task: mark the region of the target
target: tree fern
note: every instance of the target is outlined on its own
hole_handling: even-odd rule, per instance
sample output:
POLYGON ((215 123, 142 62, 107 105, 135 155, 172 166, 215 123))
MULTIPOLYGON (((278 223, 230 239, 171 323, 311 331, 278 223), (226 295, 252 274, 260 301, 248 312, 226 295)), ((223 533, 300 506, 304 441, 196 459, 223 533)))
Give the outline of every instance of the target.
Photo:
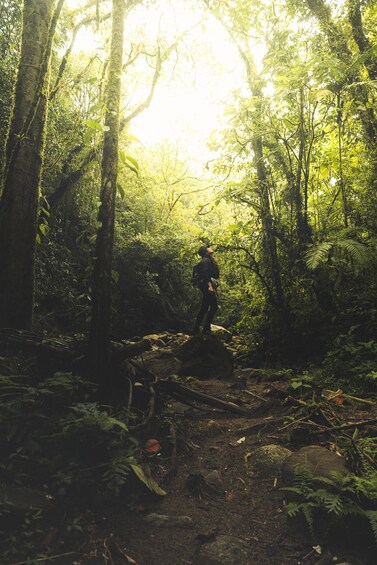
POLYGON ((368 264, 370 257, 368 248, 363 244, 355 240, 349 239, 339 239, 341 240, 323 242, 317 243, 310 246, 305 255, 306 266, 311 270, 316 269, 319 265, 328 262, 331 250, 337 255, 343 251, 351 261, 355 268, 359 268, 368 264))
POLYGON ((305 255, 305 259, 307 266, 310 270, 314 270, 316 268, 322 263, 326 262, 328 258, 328 255, 333 246, 333 242, 319 242, 321 243, 314 244, 310 246, 305 255))
POLYGON ((344 250, 355 263, 358 266, 363 266, 368 264, 370 257, 368 248, 363 244, 355 240, 347 239, 336 241, 336 246, 340 249, 344 250))

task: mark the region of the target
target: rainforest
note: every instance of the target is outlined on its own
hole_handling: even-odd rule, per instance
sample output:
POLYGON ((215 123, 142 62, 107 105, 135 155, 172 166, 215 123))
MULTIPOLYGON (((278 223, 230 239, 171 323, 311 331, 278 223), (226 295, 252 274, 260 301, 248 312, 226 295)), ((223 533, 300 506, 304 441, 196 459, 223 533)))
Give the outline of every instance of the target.
POLYGON ((37 564, 246 565, 338 563, 374 564, 377 535, 377 42, 377 3, 373 0, 23 0, 0 0, 0 399, 1 407, 0 520, 2 563, 9 565, 37 564), (193 266, 209 257, 217 267, 218 287, 192 285, 193 266), (197 314, 207 295, 216 303, 215 317, 199 328, 197 314))

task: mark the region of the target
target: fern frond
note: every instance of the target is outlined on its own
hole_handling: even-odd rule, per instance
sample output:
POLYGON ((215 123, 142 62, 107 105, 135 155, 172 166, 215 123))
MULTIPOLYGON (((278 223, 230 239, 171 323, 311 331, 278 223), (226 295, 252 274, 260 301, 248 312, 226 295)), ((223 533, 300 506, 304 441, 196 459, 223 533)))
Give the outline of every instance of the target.
POLYGON ((307 504, 303 504, 301 508, 303 514, 307 524, 310 533, 313 539, 315 538, 314 525, 314 521, 312 505, 309 503, 307 504))
POLYGON ((305 255, 305 259, 307 267, 311 270, 315 270, 320 264, 327 261, 329 252, 333 248, 334 244, 333 242, 319 242, 321 243, 312 244, 306 252, 305 255))
POLYGON ((344 502, 341 497, 341 496, 337 494, 333 494, 323 489, 319 489, 313 493, 316 500, 322 503, 327 511, 336 515, 339 516, 343 513, 342 512, 344 502))
POLYGON ((300 505, 296 503, 292 502, 288 504, 285 509, 288 516, 289 517, 294 517, 298 515, 301 511, 301 505, 300 505))
POLYGON ((348 500, 343 502, 342 511, 342 516, 363 516, 365 515, 365 511, 356 503, 352 501, 348 500))
POLYGON ((362 267, 368 264, 370 260, 370 256, 369 249, 363 244, 356 240, 350 239, 340 239, 338 240, 316 243, 311 245, 305 253, 305 259, 308 269, 315 270, 319 265, 324 263, 328 260, 330 251, 332 250, 340 252, 343 251, 357 267, 362 267))
POLYGON ((368 263, 370 257, 368 248, 363 244, 355 240, 347 239, 336 241, 336 246, 340 249, 345 251, 358 266, 362 266, 368 263))
POLYGON ((366 518, 367 517, 372 530, 376 541, 377 541, 377 510, 369 510, 365 511, 365 513, 366 518))

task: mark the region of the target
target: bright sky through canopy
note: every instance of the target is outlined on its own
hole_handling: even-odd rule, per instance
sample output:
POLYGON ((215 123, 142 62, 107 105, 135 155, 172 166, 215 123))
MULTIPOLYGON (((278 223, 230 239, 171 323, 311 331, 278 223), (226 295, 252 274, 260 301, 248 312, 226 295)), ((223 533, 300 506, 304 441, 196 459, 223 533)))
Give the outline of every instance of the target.
MULTIPOLYGON (((227 33, 216 19, 203 9, 201 4, 190 3, 186 0, 160 0, 157 4, 147 7, 140 5, 131 10, 126 22, 126 37, 136 42, 140 40, 137 30, 141 30, 146 42, 156 41, 160 34, 168 44, 173 44, 182 33, 187 32, 176 52, 164 66, 150 107, 131 122, 130 130, 147 148, 168 139, 171 144, 177 144, 181 151, 197 161, 205 161, 209 154, 206 144, 211 132, 225 124, 223 113, 224 105, 231 92, 245 84, 244 67, 235 45, 231 42, 227 33)), ((76 40, 75 50, 97 48, 95 33, 88 28, 83 28, 76 40)), ((254 53, 257 63, 262 58, 261 48, 254 48, 254 53)), ((68 7, 75 7, 83 4, 73 0, 68 0, 68 7)), ((144 84, 144 97, 148 90, 149 84, 144 84)))

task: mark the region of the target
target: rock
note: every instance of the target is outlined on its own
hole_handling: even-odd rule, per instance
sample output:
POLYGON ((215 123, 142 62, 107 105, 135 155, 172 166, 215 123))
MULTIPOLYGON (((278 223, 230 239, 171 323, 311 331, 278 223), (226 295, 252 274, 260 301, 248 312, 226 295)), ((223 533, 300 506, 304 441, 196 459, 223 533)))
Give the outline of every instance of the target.
POLYGON ((150 513, 144 518, 144 522, 145 522, 151 526, 165 528, 173 527, 190 528, 194 526, 193 520, 189 516, 181 515, 174 516, 154 513, 150 513))
POLYGON ((233 359, 232 355, 227 349, 222 342, 211 336, 205 336, 201 335, 192 337, 174 351, 176 357, 182 362, 182 366, 178 374, 184 376, 194 376, 202 379, 217 378, 230 378, 233 374, 233 359))
POLYGON ((248 465, 250 469, 250 474, 256 478, 274 478, 280 476, 282 472, 283 463, 288 457, 292 455, 292 452, 288 449, 278 445, 270 444, 272 445, 262 446, 254 451, 248 461, 248 465))
POLYGON ((225 489, 221 474, 218 470, 213 470, 204 477, 207 484, 215 491, 220 493, 224 493, 225 489))
POLYGON ((246 367, 239 370, 239 374, 245 375, 249 378, 255 378, 257 382, 262 381, 266 381, 271 382, 283 380, 289 380, 293 375, 293 371, 290 369, 280 369, 282 370, 259 368, 246 367))
POLYGON ((4 504, 8 503, 16 508, 22 509, 39 508, 46 508, 51 503, 52 497, 43 492, 31 488, 19 486, 8 486, 0 490, 0 504, 4 504))
POLYGON ((198 565, 251 565, 249 557, 249 545, 245 540, 232 536, 224 535, 220 535, 213 541, 202 545, 199 552, 199 558, 198 565))
POLYGON ((148 351, 143 353, 143 364, 147 370, 149 370, 160 378, 166 378, 174 374, 178 374, 181 368, 182 364, 177 358, 173 356, 171 352, 165 351, 160 351, 148 351))
POLYGON ((154 342, 160 339, 160 334, 150 334, 143 336, 143 339, 147 339, 153 342, 154 342))
POLYGON ((212 324, 211 326, 211 330, 214 336, 219 339, 227 343, 231 342, 233 336, 231 332, 225 328, 221 326, 212 324))
POLYGON ((286 485, 291 484, 295 477, 296 473, 297 467, 304 467, 308 472, 309 476, 313 478, 318 477, 324 477, 331 478, 334 473, 339 473, 343 475, 347 474, 346 464, 344 458, 336 454, 321 446, 315 445, 310 445, 302 448, 284 461, 283 468, 283 481, 286 485))
POLYGON ((223 433, 224 429, 219 423, 213 420, 209 420, 208 422, 203 422, 197 435, 199 437, 204 437, 213 438, 218 435, 222 433, 223 433))

